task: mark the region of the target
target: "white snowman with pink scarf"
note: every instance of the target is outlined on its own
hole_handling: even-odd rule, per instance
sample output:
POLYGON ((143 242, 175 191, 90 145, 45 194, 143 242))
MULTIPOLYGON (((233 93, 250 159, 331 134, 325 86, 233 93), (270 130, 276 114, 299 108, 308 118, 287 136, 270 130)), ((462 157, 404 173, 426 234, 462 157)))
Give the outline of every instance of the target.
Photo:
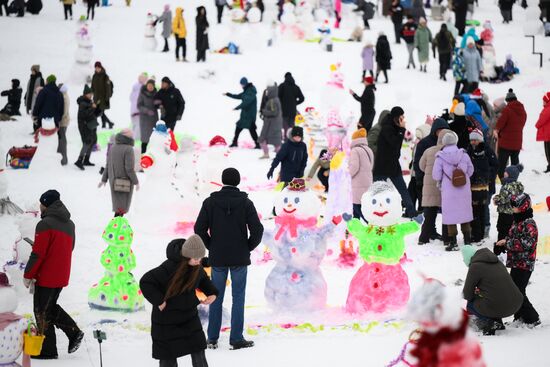
MULTIPOLYGON (((17 308, 18 301, 16 292, 9 283, 7 275, 0 272, 0 366, 7 367, 18 367, 22 366, 17 361, 23 351, 23 332, 27 329, 28 323, 26 319, 14 313, 17 308)), ((23 358, 23 367, 30 367, 30 357, 25 355, 23 358)))
POLYGON ((272 232, 264 232, 264 242, 269 248, 276 264, 266 280, 264 295, 270 307, 276 310, 305 312, 322 309, 326 305, 327 293, 327 285, 319 265, 325 256, 327 248, 327 239, 341 218, 334 218, 332 222, 319 227, 317 225, 321 204, 319 198, 311 191, 306 188, 304 179, 294 179, 280 194, 275 205, 277 215, 275 219, 276 229, 272 232))

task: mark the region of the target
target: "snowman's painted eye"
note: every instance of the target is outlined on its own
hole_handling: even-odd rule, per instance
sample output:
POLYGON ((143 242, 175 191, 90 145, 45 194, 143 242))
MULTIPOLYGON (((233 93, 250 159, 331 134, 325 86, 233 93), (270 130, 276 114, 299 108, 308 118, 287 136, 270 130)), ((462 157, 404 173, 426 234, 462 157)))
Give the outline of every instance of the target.
POLYGON ((296 197, 294 200, 295 204, 298 204, 300 201, 299 197, 296 197))
POLYGON ((386 203, 389 204, 390 204, 391 200, 390 198, 386 198, 386 203))
POLYGON ((372 199, 372 204, 375 205, 376 205, 377 201, 376 199, 372 199))
POLYGON ((284 199, 284 203, 287 204, 288 203, 288 199, 286 196, 284 199))

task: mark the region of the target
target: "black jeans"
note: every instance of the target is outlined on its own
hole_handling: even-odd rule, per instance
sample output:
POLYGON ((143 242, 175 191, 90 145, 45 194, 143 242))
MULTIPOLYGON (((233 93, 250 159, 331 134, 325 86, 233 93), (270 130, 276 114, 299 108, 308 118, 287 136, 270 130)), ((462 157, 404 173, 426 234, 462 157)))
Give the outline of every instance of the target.
POLYGON ((201 49, 197 49, 197 62, 203 61, 204 63, 206 60, 206 49, 202 48, 201 49))
POLYGON ((498 170, 498 175, 501 180, 508 163, 509 158, 510 160, 512 165, 516 165, 519 164, 519 151, 515 151, 502 148, 498 148, 498 153, 497 153, 499 165, 498 170))
POLYGON ((169 51, 168 38, 164 38, 164 45, 163 52, 167 52, 169 51))
POLYGON ((439 68, 440 76, 444 78, 450 66, 451 58, 451 54, 449 53, 439 53, 439 62, 440 70, 439 68))
POLYGON ((375 81, 378 81, 378 77, 381 71, 382 72, 383 72, 385 79, 386 84, 388 82, 388 78, 387 71, 388 70, 384 69, 377 68, 376 74, 375 81))
MULTIPOLYGON (((192 364, 193 367, 208 367, 208 364, 206 359, 204 349, 203 351, 194 353, 191 354, 192 364)), ((177 359, 171 359, 167 360, 160 360, 159 362, 159 366, 162 367, 176 367, 178 366, 177 359)))
MULTIPOLYGON (((259 145, 258 141, 258 137, 256 129, 257 129, 256 125, 254 124, 248 129, 252 138, 254 142, 257 146, 259 145)), ((238 141, 239 136, 243 129, 243 128, 236 127, 235 132, 234 138, 233 140, 233 144, 236 145, 238 141)))
POLYGON ((87 15, 87 19, 90 19, 90 12, 91 14, 91 19, 94 20, 95 14, 95 1, 88 1, 87 15))
POLYGON ((529 282, 532 273, 531 271, 514 268, 512 268, 510 274, 514 282, 524 297, 522 305, 520 309, 514 315, 514 319, 520 319, 524 322, 529 324, 539 321, 539 315, 530 302, 526 294, 526 288, 529 282))
POLYGON ((72 19, 73 14, 72 11, 72 4, 64 4, 64 12, 65 20, 69 19, 68 18, 68 16, 69 14, 72 19))
POLYGON ((465 92, 467 86, 467 82, 463 80, 461 81, 456 81, 455 86, 454 92, 454 96, 461 94, 464 92, 465 92))
POLYGON ((488 194, 488 190, 483 190, 481 191, 472 191, 473 222, 471 222, 472 238, 472 242, 480 242, 484 238, 485 224, 485 211, 487 202, 488 194))
POLYGON ((401 33, 402 24, 397 22, 393 22, 395 35, 396 43, 400 45, 401 33))
POLYGON ((105 128, 107 124, 111 125, 113 124, 112 122, 105 113, 105 110, 103 110, 101 114, 102 127, 105 128))
POLYGON ((56 340, 55 327, 61 329, 69 339, 76 337, 80 330, 73 319, 56 303, 63 288, 49 288, 36 286, 34 296, 34 312, 39 330, 44 330, 45 339, 42 347, 41 356, 48 357, 58 356, 56 344, 56 340))
POLYGON ((422 224, 420 236, 418 241, 422 243, 427 243, 435 236, 437 232, 436 227, 436 218, 440 207, 424 207, 423 210, 424 217, 424 221, 422 224))
POLYGON ((180 38, 177 36, 175 36, 176 42, 176 46, 175 50, 176 58, 179 59, 179 53, 180 47, 182 50, 182 56, 185 61, 186 57, 186 38, 180 38))
POLYGON ((217 13, 217 20, 218 24, 220 24, 222 19, 223 11, 225 5, 217 5, 216 3, 217 13))
POLYGON ((417 182, 416 177, 411 177, 411 179, 409 183, 407 188, 412 201, 413 205, 416 209, 417 206, 419 212, 423 211, 422 210, 422 191, 423 185, 422 187, 423 182, 417 182), (418 207, 416 204, 418 201, 418 207))

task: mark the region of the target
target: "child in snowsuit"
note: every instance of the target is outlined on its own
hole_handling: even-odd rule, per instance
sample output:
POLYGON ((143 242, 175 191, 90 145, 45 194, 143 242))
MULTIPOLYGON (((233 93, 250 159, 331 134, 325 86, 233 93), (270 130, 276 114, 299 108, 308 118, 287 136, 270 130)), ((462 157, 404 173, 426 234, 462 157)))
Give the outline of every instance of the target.
MULTIPOLYGON (((524 192, 524 188, 521 182, 517 181, 519 176, 524 167, 520 164, 516 166, 508 166, 505 171, 502 181, 502 185, 499 194, 495 195, 493 199, 494 204, 497 206, 498 218, 497 224, 498 238, 499 241, 506 237, 513 221, 513 211, 510 202, 511 195, 518 195, 524 192)), ((500 253, 505 252, 504 248, 495 246, 494 251, 498 256, 500 253)))
POLYGON ((536 259, 536 250, 538 239, 538 232, 537 225, 533 217, 533 211, 531 207, 531 200, 529 195, 525 193, 517 195, 512 195, 510 202, 513 212, 513 223, 507 236, 503 239, 497 242, 497 247, 504 247, 507 252, 507 259, 506 266, 512 269, 510 274, 514 282, 524 296, 522 306, 514 315, 514 321, 523 323, 529 326, 535 326, 540 324, 539 315, 530 302, 526 294, 526 288, 534 268, 536 259))
POLYGON ((208 367, 205 355, 206 340, 197 309, 199 303, 209 305, 216 299, 218 292, 202 267, 201 260, 205 255, 206 249, 202 239, 197 235, 192 235, 187 240, 177 239, 170 242, 167 248, 167 260, 157 267, 146 273, 140 281, 140 287, 144 296, 153 306, 152 315, 151 335, 153 343, 153 358, 160 360, 160 367, 177 367, 177 358, 187 355, 191 355, 192 367, 208 367), (199 288, 207 297, 200 303, 194 291, 199 288))
POLYGON ((0 112, 9 116, 17 116, 21 115, 19 110, 21 103, 22 90, 20 87, 20 81, 17 79, 11 79, 12 85, 11 89, 2 91, 1 96, 8 96, 8 101, 4 108, 0 112))

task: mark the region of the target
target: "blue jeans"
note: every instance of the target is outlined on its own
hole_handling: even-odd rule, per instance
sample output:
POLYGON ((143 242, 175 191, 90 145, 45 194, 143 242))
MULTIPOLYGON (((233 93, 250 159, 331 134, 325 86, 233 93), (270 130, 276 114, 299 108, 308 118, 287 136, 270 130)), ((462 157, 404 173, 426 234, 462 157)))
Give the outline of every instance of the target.
POLYGON ((402 175, 394 176, 390 177, 386 176, 374 175, 374 181, 384 181, 390 179, 400 194, 402 199, 402 204, 405 208, 405 216, 411 218, 416 217, 416 211, 413 204, 408 190, 402 175))
POLYGON ((214 285, 218 290, 219 294, 215 301, 210 305, 209 310, 208 340, 213 341, 218 341, 222 320, 222 310, 226 284, 229 272, 231 275, 232 301, 230 340, 230 344, 244 340, 243 338, 245 294, 247 277, 247 266, 242 266, 238 267, 212 267, 211 279, 214 285))

